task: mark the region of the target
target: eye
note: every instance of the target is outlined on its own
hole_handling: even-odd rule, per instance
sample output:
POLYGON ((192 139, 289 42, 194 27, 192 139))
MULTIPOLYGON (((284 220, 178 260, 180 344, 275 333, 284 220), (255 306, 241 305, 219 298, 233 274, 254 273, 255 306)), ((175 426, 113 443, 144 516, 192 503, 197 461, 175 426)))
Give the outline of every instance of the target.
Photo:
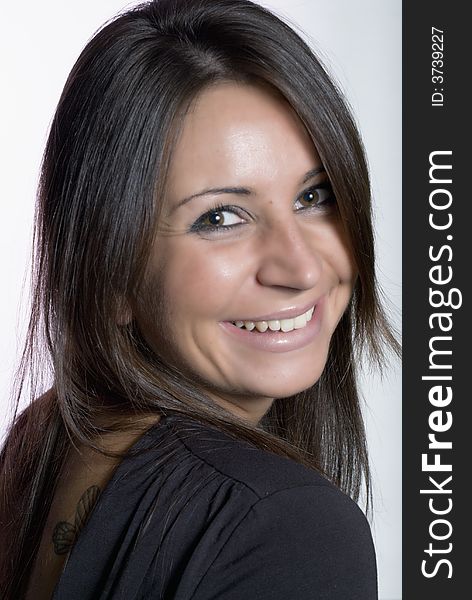
POLYGON ((328 205, 335 203, 335 198, 330 182, 326 182, 310 188, 306 190, 298 197, 297 201, 301 206, 303 208, 309 208, 313 207, 320 208, 327 208, 328 205))
POLYGON ((235 213, 228 210, 212 210, 204 215, 201 222, 206 225, 213 226, 227 226, 236 224, 242 220, 235 213))
POLYGON ((243 217, 239 215, 236 207, 224 206, 218 206, 205 213, 195 221, 191 228, 191 231, 212 231, 228 229, 245 222, 243 217))

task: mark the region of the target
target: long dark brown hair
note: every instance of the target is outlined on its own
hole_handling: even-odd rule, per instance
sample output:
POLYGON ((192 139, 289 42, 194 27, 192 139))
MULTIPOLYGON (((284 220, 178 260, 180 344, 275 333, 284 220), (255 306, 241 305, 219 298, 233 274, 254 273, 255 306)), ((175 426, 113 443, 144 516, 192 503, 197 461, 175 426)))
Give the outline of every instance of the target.
POLYGON ((7 598, 20 598, 25 588, 62 465, 71 441, 92 445, 99 416, 117 417, 182 412, 264 449, 288 457, 319 470, 356 500, 364 482, 369 495, 369 471, 365 437, 354 368, 362 348, 381 365, 385 344, 398 348, 381 306, 375 276, 369 178, 362 143, 344 99, 313 52, 295 31, 265 8, 246 0, 155 0, 127 11, 103 27, 85 47, 67 80, 52 123, 43 159, 36 215, 33 303, 28 336, 18 377, 17 402, 27 386, 33 401, 14 421, 1 454, 0 529, 1 533, 0 586, 7 598), (237 81, 270 86, 287 100, 312 137, 337 197, 339 213, 359 274, 351 302, 333 335, 327 365, 315 386, 290 398, 277 399, 258 425, 248 424, 209 400, 202 387, 149 350, 135 321, 121 325, 119 315, 126 303, 140 294, 150 250, 159 222, 160 201, 165 195, 166 175, 182 119, 191 102, 205 87, 221 81, 237 81), (37 383, 48 365, 53 375, 52 387, 46 393, 37 383))

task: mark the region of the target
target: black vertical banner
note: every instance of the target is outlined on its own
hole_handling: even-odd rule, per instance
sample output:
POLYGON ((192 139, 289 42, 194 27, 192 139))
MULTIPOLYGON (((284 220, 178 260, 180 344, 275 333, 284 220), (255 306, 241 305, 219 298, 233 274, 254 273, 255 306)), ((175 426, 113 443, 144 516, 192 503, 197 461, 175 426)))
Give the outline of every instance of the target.
POLYGON ((403 427, 404 437, 403 460, 403 600, 461 600, 472 597, 469 583, 472 579, 472 475, 471 460, 472 424, 470 407, 472 402, 469 379, 472 375, 470 281, 472 274, 472 188, 465 183, 472 170, 471 79, 470 21, 466 15, 467 3, 426 0, 403 3, 403 212, 404 252, 403 298, 404 352, 403 427))

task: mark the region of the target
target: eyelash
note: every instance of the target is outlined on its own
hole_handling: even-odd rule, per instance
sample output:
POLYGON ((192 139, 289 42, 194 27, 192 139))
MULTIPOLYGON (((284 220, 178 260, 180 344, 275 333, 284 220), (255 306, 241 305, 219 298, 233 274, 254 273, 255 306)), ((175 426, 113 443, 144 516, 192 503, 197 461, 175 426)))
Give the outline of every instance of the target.
MULTIPOLYGON (((190 228, 190 232, 194 233, 203 232, 221 232, 230 230, 243 224, 239 223, 228 225, 215 225, 204 223, 204 221, 210 214, 221 212, 232 212, 242 219, 248 214, 237 206, 229 205, 216 204, 197 219, 190 228)), ((313 192, 317 192, 321 189, 327 190, 331 192, 323 201, 315 203, 311 206, 306 206, 298 211, 314 210, 318 211, 323 210, 328 210, 337 202, 333 192, 330 182, 325 182, 306 189, 297 197, 297 203, 306 194, 313 192)))
POLYGON ((241 223, 229 225, 213 225, 204 223, 204 220, 213 213, 228 212, 235 214, 242 219, 247 217, 247 213, 236 206, 230 205, 217 204, 198 218, 191 227, 190 232, 215 232, 226 231, 239 225, 241 223))

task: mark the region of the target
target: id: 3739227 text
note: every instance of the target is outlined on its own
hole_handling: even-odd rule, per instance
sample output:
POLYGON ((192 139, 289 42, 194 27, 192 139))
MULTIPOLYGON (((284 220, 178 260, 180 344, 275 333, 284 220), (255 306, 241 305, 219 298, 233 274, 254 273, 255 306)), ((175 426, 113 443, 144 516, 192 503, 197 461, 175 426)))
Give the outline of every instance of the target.
POLYGON ((440 107, 444 106, 444 31, 436 27, 432 27, 431 36, 431 78, 433 89, 431 99, 432 107, 440 107))

